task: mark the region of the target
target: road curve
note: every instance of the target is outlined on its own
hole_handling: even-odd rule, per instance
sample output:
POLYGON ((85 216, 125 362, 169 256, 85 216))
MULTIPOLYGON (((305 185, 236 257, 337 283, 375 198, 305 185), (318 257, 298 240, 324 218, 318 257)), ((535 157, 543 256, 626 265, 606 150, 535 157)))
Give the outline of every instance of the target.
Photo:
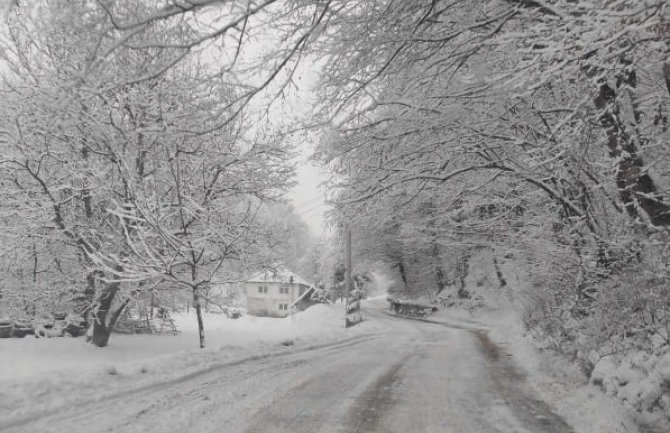
POLYGON ((313 433, 405 433, 409 432, 446 433, 572 433, 572 429, 533 393, 512 360, 489 340, 484 331, 392 318, 375 312, 370 319, 384 322, 386 331, 378 335, 342 343, 224 366, 192 376, 187 379, 111 397, 102 401, 32 417, 1 428, 6 433, 140 432, 313 433))

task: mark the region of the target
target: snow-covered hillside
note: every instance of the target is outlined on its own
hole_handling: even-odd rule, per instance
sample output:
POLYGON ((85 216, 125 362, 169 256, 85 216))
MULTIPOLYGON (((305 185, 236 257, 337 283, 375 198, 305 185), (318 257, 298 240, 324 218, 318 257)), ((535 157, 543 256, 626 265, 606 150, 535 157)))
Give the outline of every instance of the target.
POLYGON ((468 275, 465 280, 471 299, 458 300, 453 292, 443 294, 454 307, 443 309, 439 314, 450 320, 475 320, 489 328, 493 339, 508 348, 523 368, 527 371, 538 390, 561 411, 561 415, 574 421, 572 425, 590 425, 591 431, 634 432, 633 418, 650 431, 662 431, 670 426, 670 346, 654 347, 652 352, 639 350, 605 355, 596 351, 590 352, 594 368, 586 370, 574 354, 562 352, 552 345, 551 337, 537 329, 527 329, 532 318, 535 298, 540 290, 532 280, 533 267, 513 253, 496 253, 489 249, 482 249, 470 258, 468 275), (602 412, 604 416, 596 418, 592 424, 594 412, 602 412))

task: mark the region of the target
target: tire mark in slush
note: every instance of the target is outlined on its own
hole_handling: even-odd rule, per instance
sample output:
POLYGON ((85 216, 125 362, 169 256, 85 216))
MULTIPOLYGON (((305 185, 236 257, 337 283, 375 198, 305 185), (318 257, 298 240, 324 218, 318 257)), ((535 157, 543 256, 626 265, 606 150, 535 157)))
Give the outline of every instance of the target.
POLYGON ((380 421, 384 416, 387 410, 391 408, 395 403, 393 396, 392 389, 403 377, 401 369, 412 355, 410 354, 403 358, 400 362, 396 363, 366 389, 354 402, 351 416, 347 424, 346 432, 357 433, 367 433, 376 432, 380 421))
MULTIPOLYGON (((263 369, 276 367, 276 359, 286 357, 303 354, 327 354, 338 351, 343 348, 365 343, 378 337, 374 334, 365 334, 331 342, 283 350, 273 351, 212 364, 175 378, 141 385, 135 388, 116 391, 110 393, 88 401, 67 401, 63 405, 36 412, 25 413, 9 419, 2 419, 3 413, 0 413, 0 432, 12 428, 23 428, 29 425, 42 422, 53 425, 66 420, 77 420, 81 423, 94 419, 96 414, 107 413, 115 400, 127 401, 132 398, 136 400, 143 399, 150 400, 163 397, 165 392, 172 389, 179 390, 180 385, 199 379, 207 375, 217 373, 217 380, 227 377, 222 373, 227 369, 231 369, 251 363, 256 363, 263 369)), ((125 417, 132 419, 138 414, 136 410, 125 417)), ((139 410, 141 416, 146 413, 139 410)), ((261 371, 256 369, 254 375, 261 371)), ((156 406, 155 402, 149 406, 156 406)))
POLYGON ((487 333, 483 331, 476 331, 472 333, 477 337, 480 349, 491 365, 490 372, 495 388, 508 405, 514 414, 530 431, 540 433, 574 433, 573 429, 558 415, 554 413, 547 403, 534 397, 534 393, 527 383, 525 375, 513 364, 509 356, 490 340, 487 333))

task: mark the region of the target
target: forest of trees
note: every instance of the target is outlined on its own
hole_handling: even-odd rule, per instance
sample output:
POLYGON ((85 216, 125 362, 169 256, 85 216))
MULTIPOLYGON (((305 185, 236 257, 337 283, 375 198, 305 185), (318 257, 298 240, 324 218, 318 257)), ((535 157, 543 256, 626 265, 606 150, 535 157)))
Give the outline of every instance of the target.
POLYGON ((590 2, 575 0, 462 2, 461 0, 429 1, 329 2, 327 28, 313 44, 315 54, 325 56, 316 122, 325 126, 316 158, 332 170, 331 186, 336 217, 359 228, 362 238, 360 248, 369 257, 372 253, 396 269, 408 296, 435 295, 464 277, 469 257, 484 248, 512 257, 530 274, 534 287, 526 303, 528 324, 547 333, 558 348, 576 352, 586 364, 586 356, 592 348, 614 351, 660 339, 670 344, 669 234, 670 222, 670 134, 667 129, 670 101, 670 7, 667 2, 614 0, 590 2))
POLYGON ((483 249, 512 253, 528 267, 535 285, 529 318, 559 343, 574 342, 575 328, 591 336, 579 343, 591 347, 611 340, 642 343, 658 335, 670 343, 669 235, 670 221, 670 4, 657 0, 412 0, 275 0, 53 1, 15 2, 6 10, 2 55, 4 69, 0 103, 3 301, 27 305, 71 291, 97 316, 102 344, 118 310, 132 293, 166 283, 191 291, 197 304, 198 291, 217 272, 236 272, 247 263, 260 262, 278 233, 264 203, 281 198, 292 182, 291 145, 298 136, 319 137, 313 159, 330 170, 329 192, 333 224, 350 224, 357 232, 356 250, 361 262, 382 263, 397 273, 401 288, 411 295, 434 295, 448 288, 467 270, 469 257, 483 249), (299 123, 271 121, 270 111, 295 87, 295 72, 306 65, 319 71, 312 117, 299 123))

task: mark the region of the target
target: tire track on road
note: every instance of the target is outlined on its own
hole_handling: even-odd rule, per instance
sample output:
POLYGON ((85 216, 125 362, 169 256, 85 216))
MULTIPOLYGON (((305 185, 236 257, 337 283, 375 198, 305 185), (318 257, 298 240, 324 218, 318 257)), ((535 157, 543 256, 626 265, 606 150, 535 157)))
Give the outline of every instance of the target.
MULTIPOLYGON (((5 421, 0 421, 0 430, 4 432, 10 429, 19 429, 33 424, 62 422, 78 420, 85 426, 87 420, 95 420, 96 416, 108 413, 114 402, 119 401, 126 402, 130 400, 145 401, 149 406, 140 404, 132 413, 128 414, 128 418, 142 416, 159 406, 155 401, 155 396, 160 395, 168 390, 217 372, 237 367, 245 364, 256 363, 267 369, 276 368, 276 357, 288 357, 303 354, 317 355, 322 353, 326 355, 331 352, 370 341, 378 338, 379 334, 367 334, 321 344, 311 345, 306 347, 275 351, 258 355, 250 356, 232 361, 211 365, 206 368, 197 370, 176 378, 146 385, 128 390, 114 392, 103 396, 93 401, 83 403, 70 401, 64 401, 61 406, 45 411, 33 412, 5 421)), ((218 378, 219 381, 232 377, 232 375, 223 375, 218 378)))

